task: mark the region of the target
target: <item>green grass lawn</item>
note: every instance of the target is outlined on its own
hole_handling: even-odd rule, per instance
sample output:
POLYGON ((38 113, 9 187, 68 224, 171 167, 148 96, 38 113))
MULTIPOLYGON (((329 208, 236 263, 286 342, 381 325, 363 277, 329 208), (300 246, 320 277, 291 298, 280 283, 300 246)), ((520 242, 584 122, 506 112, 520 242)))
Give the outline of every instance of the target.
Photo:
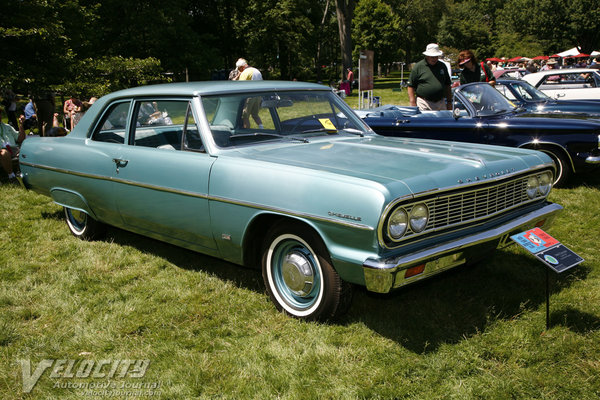
POLYGON ((358 398, 473 399, 596 399, 600 394, 600 262, 598 254, 600 215, 600 180, 597 175, 578 179, 571 188, 554 190, 551 198, 566 208, 549 232, 587 260, 567 273, 551 276, 551 328, 545 332, 545 274, 543 265, 513 245, 474 267, 462 268, 383 297, 358 289, 348 316, 328 324, 302 322, 280 314, 269 301, 259 271, 244 268, 120 230, 110 228, 107 240, 86 243, 71 236, 63 219, 62 209, 40 195, 7 185, 0 186, 0 399, 83 398, 83 389, 63 387, 70 383, 94 384, 107 379, 52 377, 52 369, 45 371, 29 395, 22 392, 22 367, 16 360, 30 360, 32 372, 43 359, 87 361, 151 360, 144 378, 113 378, 112 383, 159 385, 157 399, 213 398, 252 399, 349 399, 358 398))

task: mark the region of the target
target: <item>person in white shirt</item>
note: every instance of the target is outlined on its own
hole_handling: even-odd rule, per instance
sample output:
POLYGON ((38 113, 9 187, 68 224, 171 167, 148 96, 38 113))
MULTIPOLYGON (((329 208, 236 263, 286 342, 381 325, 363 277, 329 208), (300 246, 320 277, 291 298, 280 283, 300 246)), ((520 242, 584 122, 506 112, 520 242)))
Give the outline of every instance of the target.
MULTIPOLYGON (((261 101, 262 101, 261 97, 252 97, 247 100, 242 114, 243 126, 245 128, 250 128, 250 117, 251 115, 259 129, 263 129, 262 121, 259 115, 261 101)), ((261 72, 256 68, 249 66, 246 60, 241 58, 236 61, 236 67, 239 72, 239 74, 235 80, 263 80, 261 72)))
POLYGON ((1 145, 0 154, 0 162, 5 172, 7 173, 10 183, 17 183, 15 174, 12 167, 12 162, 13 158, 18 156, 19 150, 19 146, 25 138, 25 130, 23 126, 25 118, 22 114, 19 119, 19 133, 10 125, 1 122, 2 108, 0 108, 0 141, 1 145))

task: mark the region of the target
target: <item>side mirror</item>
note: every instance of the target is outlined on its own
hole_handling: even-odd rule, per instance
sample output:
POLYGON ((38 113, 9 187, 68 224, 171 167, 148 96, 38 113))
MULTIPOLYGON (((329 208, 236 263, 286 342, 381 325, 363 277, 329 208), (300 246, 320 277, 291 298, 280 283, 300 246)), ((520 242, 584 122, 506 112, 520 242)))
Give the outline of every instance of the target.
POLYGON ((455 107, 453 107, 452 113, 454 118, 457 119, 459 119, 461 115, 461 110, 459 108, 455 107))

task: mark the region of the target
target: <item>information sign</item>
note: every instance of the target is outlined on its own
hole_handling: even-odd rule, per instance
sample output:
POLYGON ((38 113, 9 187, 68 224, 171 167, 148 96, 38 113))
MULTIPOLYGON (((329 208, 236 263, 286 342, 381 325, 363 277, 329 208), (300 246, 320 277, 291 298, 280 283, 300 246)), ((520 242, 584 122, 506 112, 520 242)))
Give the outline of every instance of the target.
POLYGON ((540 260, 557 273, 563 272, 575 266, 585 260, 562 244, 557 240, 539 228, 535 228, 512 236, 511 239, 536 256, 540 260))

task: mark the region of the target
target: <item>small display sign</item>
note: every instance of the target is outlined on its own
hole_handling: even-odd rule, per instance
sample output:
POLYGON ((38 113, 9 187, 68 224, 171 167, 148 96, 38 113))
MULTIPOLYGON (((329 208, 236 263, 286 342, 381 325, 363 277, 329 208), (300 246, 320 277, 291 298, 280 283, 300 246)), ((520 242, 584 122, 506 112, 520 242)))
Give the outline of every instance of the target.
POLYGON ((319 121, 324 128, 324 129, 332 131, 336 131, 337 130, 335 126, 331 121, 329 118, 321 118, 323 119, 319 119, 319 121))
POLYGON ((585 260, 562 244, 557 240, 539 228, 535 228, 512 236, 511 239, 533 254, 549 267, 558 273, 563 272, 575 266, 585 260))

